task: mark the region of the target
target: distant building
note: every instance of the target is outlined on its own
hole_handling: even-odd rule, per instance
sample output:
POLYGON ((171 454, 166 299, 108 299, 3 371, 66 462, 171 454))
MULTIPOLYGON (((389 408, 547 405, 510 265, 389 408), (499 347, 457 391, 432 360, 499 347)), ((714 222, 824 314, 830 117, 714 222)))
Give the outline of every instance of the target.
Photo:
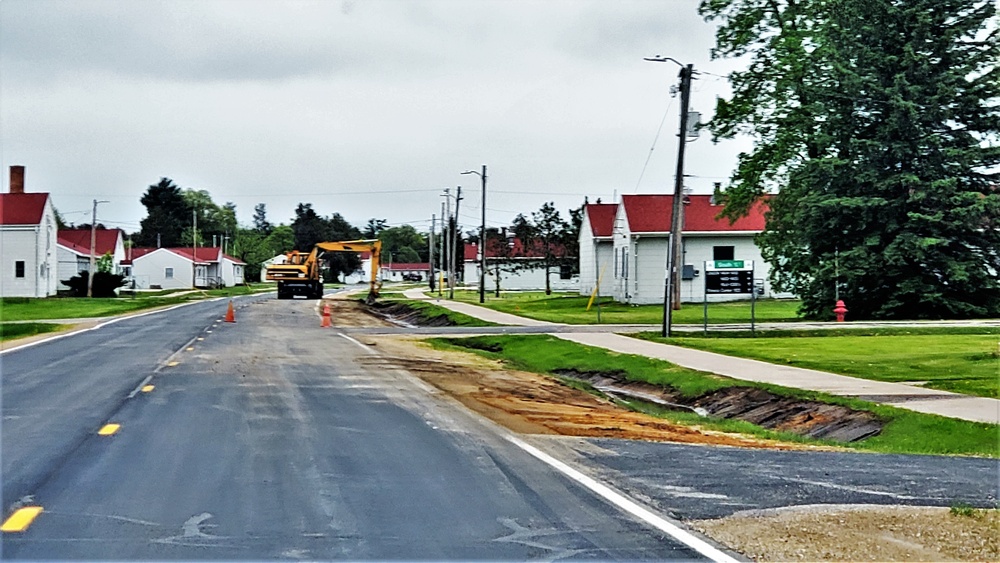
POLYGON ((131 277, 128 282, 134 282, 135 289, 174 289, 195 287, 202 288, 227 287, 244 283, 244 270, 246 263, 223 253, 220 247, 136 248, 130 251, 131 258, 123 261, 123 266, 130 267, 131 277))
MULTIPOLYGON (((494 291, 499 283, 500 290, 543 290, 546 286, 546 275, 544 261, 545 255, 540 243, 527 247, 519 239, 512 238, 508 241, 488 240, 486 251, 486 265, 485 283, 487 291, 494 291)), ((571 291, 579 289, 580 279, 569 267, 556 264, 550 266, 549 281, 552 291, 571 291)), ((479 248, 477 244, 469 243, 464 246, 464 269, 459 274, 466 285, 478 285, 480 265, 479 260, 479 248)), ((558 248, 553 251, 558 257, 564 254, 564 248, 558 248)))
POLYGON ((381 268, 381 278, 385 281, 426 281, 430 273, 430 263, 391 263, 389 264, 383 264, 381 268))
POLYGON ((26 193, 24 186, 24 166, 10 166, 9 192, 0 194, 0 297, 45 297, 57 294, 57 224, 54 210, 48 193, 26 193))
MULTIPOLYGON (((670 238, 673 195, 624 195, 616 211, 614 225, 612 268, 615 300, 626 303, 643 304, 662 303, 664 298, 667 254, 670 238)), ((709 194, 685 196, 683 236, 683 273, 681 285, 681 300, 685 302, 701 302, 704 298, 703 268, 706 261, 725 260, 753 261, 755 268, 754 278, 763 285, 763 297, 778 297, 772 291, 768 280, 769 266, 763 259, 753 239, 765 226, 765 204, 753 206, 748 215, 732 223, 718 217, 722 209, 709 194)), ((749 295, 711 295, 709 301, 748 299, 749 295)))
MULTIPOLYGON (((63 290, 70 289, 63 282, 90 268, 90 259, 91 229, 64 229, 58 231, 57 240, 58 276, 58 289, 63 290)), ((122 274, 122 263, 125 259, 124 234, 120 229, 96 229, 94 250, 95 262, 106 254, 111 253, 113 262, 112 273, 122 274)))

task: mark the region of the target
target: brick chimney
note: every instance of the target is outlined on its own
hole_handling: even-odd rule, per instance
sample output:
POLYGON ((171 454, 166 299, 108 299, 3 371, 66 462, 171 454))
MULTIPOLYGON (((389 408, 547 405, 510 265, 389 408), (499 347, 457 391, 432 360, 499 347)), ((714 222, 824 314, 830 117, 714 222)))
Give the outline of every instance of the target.
POLYGON ((20 165, 12 165, 10 168, 10 173, 9 192, 13 194, 16 193, 24 193, 24 181, 25 167, 20 165))

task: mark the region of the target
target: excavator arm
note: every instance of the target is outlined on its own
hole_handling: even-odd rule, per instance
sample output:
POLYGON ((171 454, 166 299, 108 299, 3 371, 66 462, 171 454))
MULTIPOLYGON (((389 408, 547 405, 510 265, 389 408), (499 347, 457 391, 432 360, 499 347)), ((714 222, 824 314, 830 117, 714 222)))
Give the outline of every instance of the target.
POLYGON ((322 295, 322 281, 320 277, 320 259, 325 252, 363 252, 370 251, 372 255, 372 264, 370 278, 370 290, 366 300, 370 305, 378 296, 381 284, 378 278, 380 267, 381 241, 374 239, 369 240, 360 240, 317 243, 308 254, 297 251, 292 251, 286 254, 286 263, 268 266, 266 273, 266 280, 278 282, 278 299, 290 298, 296 294, 319 299, 322 295))
POLYGON ((373 303, 378 296, 381 285, 378 276, 380 269, 381 247, 381 241, 377 239, 366 239, 362 240, 331 242, 325 242, 317 243, 313 251, 317 249, 327 252, 360 252, 371 251, 371 259, 370 290, 366 300, 369 304, 373 303))

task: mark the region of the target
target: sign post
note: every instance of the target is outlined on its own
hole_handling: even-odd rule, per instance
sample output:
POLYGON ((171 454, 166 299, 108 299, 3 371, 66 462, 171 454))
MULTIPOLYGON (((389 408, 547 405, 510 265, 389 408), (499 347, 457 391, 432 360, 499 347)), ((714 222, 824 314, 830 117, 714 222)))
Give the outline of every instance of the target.
POLYGON ((755 299, 756 295, 754 279, 754 261, 734 260, 705 261, 704 330, 707 335, 708 303, 708 294, 717 294, 730 295, 737 294, 751 294, 751 330, 755 335, 755 299))

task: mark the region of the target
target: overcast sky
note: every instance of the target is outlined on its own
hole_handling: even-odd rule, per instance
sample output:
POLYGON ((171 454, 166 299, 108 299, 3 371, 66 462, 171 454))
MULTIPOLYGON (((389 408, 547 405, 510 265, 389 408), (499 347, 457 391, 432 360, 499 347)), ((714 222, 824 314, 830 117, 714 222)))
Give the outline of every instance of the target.
MULTIPOLYGON (((585 199, 611 201, 615 193, 669 193, 673 187, 680 99, 669 94, 680 70, 675 64, 643 62, 643 56, 664 55, 696 66, 691 108, 710 117, 717 95, 728 92, 724 76, 737 63, 710 59, 715 27, 697 16, 697 0, 623 1, 278 1, 224 0, 155 1, 5 0, 0 5, 0 148, 5 192, 10 164, 26 165, 26 190, 49 193, 68 222, 89 223, 92 199, 109 200, 99 207, 98 221, 135 232, 146 211, 139 201, 148 186, 167 176, 183 188, 208 189, 216 203, 235 202, 241 223, 249 225, 255 204, 265 202, 271 222, 290 222, 298 202, 310 202, 322 216, 337 212, 359 227, 374 217, 427 230, 432 213, 440 215, 443 187, 464 186, 460 220, 467 231, 480 223, 479 177, 459 173, 488 165, 487 224, 500 227, 552 200, 563 214, 585 199), (664 115, 663 133, 649 153, 664 115)), ((705 133, 687 146, 686 186, 701 194, 728 177, 747 140, 715 143, 705 133)))

